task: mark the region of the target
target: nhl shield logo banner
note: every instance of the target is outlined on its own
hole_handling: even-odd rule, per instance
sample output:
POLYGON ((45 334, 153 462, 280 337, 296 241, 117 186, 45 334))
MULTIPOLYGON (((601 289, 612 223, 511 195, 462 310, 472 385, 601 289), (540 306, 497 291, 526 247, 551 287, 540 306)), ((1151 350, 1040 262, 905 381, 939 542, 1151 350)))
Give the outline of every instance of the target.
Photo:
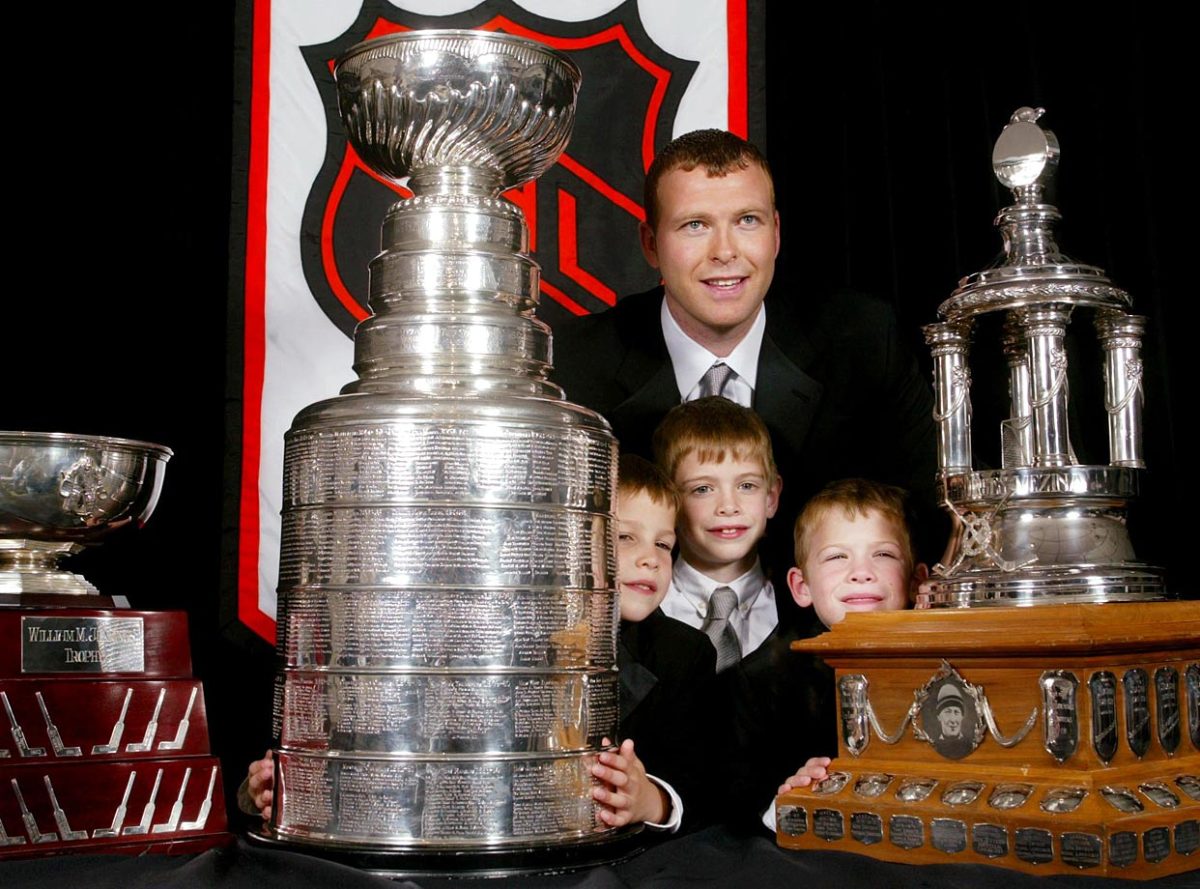
POLYGON ((540 318, 552 326, 570 316, 606 310, 623 294, 643 290, 657 280, 642 258, 637 237, 644 173, 658 148, 680 133, 708 126, 727 129, 762 143, 762 0, 533 0, 473 3, 462 0, 431 0, 304 3, 255 1, 248 43, 251 77, 244 152, 248 162, 244 193, 235 186, 234 221, 244 207, 244 243, 235 245, 231 287, 241 363, 239 451, 236 604, 228 601, 223 611, 268 641, 274 641, 284 434, 296 413, 309 404, 335 395, 352 374, 354 326, 367 316, 367 266, 379 248, 379 231, 387 206, 409 194, 402 186, 380 179, 361 163, 341 132, 332 63, 352 45, 374 36, 418 28, 492 29, 537 40, 569 54, 583 72, 574 133, 566 152, 546 175, 504 195, 523 210, 530 228, 532 254, 542 267, 540 318))

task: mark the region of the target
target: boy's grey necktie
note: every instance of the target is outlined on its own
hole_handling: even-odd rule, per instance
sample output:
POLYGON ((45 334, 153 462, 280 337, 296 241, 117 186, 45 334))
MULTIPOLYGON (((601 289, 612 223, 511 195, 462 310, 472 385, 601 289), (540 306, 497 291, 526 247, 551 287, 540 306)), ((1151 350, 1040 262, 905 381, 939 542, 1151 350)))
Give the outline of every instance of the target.
POLYGON ((733 369, 723 362, 716 362, 706 371, 699 384, 698 398, 723 395, 725 387, 734 375, 733 369))
POLYGON ((715 590, 709 600, 707 613, 700 629, 711 639, 717 653, 716 671, 719 672, 739 662, 742 655, 740 643, 729 618, 737 606, 737 595, 731 587, 721 586, 715 590))

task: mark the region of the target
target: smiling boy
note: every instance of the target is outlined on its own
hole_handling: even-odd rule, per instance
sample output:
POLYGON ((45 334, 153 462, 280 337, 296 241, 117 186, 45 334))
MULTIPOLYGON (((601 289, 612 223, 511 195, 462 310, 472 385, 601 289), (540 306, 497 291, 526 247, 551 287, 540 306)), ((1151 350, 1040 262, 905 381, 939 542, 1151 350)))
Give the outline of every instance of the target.
MULTIPOLYGON (((915 561, 903 490, 865 479, 846 479, 830 483, 809 501, 795 522, 794 535, 796 566, 789 571, 787 582, 796 604, 812 608, 827 629, 844 620, 848 613, 907 609, 920 583, 928 578, 927 566, 915 561)), ((805 668, 807 689, 817 718, 832 714, 836 706, 832 672, 822 665, 813 670, 805 657, 796 653, 792 666, 805 668)), ((803 766, 780 786, 778 792, 808 785, 827 776, 828 755, 810 757, 803 766)), ((807 749, 797 744, 793 754, 798 758, 814 751, 822 754, 835 752, 828 738, 815 737, 807 749)), ((773 807, 763 821, 773 829, 773 807)), ((950 715, 942 723, 944 729, 952 720, 950 715)))
POLYGON ((679 489, 682 502, 677 526, 680 550, 670 589, 661 607, 667 615, 701 630, 710 638, 717 652, 717 671, 724 671, 758 648, 771 634, 779 620, 772 586, 762 571, 757 547, 778 507, 782 481, 775 469, 768 430, 755 412, 716 395, 685 403, 671 410, 653 435, 657 462, 679 489))

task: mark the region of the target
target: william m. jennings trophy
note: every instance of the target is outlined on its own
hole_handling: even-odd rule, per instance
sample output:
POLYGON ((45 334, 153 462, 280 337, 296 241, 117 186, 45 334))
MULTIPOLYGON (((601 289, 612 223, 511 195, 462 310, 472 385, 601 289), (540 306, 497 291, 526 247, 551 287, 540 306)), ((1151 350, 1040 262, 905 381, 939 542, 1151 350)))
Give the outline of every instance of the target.
POLYGON ((156 506, 171 450, 158 445, 124 439, 36 432, 0 432, 0 859, 81 852, 195 852, 228 841, 219 762, 210 754, 203 688, 192 676, 185 613, 133 611, 99 592, 84 578, 58 567, 59 560, 128 527, 144 524, 156 506))
POLYGON ((590 765, 603 737, 615 738, 617 720, 615 561, 612 516, 617 444, 602 417, 564 401, 561 389, 546 379, 551 366, 550 329, 533 317, 540 285, 523 214, 499 193, 537 177, 554 162, 569 141, 580 74, 571 60, 542 45, 499 33, 430 30, 380 37, 351 48, 335 66, 340 110, 352 148, 372 171, 414 192, 388 209, 382 228, 382 252, 370 263, 370 316, 355 333, 355 379, 337 396, 300 411, 286 437, 279 596, 274 805, 262 840, 385 870, 502 870, 559 865, 612 855, 618 834, 596 823, 590 765))
POLYGON ((1054 243, 1058 209, 1043 202, 1043 190, 1061 153, 1053 133, 1038 126, 1041 110, 1022 108, 1016 112, 995 145, 992 168, 1016 200, 998 216, 1006 254, 998 266, 965 278, 924 332, 933 351, 940 474, 955 528, 946 556, 919 594, 916 612, 851 614, 830 632, 796 646, 823 657, 836 669, 840 717, 839 755, 825 780, 777 799, 777 838, 782 847, 845 850, 903 863, 978 862, 1044 874, 1082 872, 1145 879, 1200 868, 1200 602, 1170 602, 1159 571, 1135 560, 1124 519, 1142 471, 1142 318, 1128 313, 1131 299, 1097 268, 1068 259, 1054 243), (1079 465, 1068 434, 1067 327, 1073 314, 1090 314, 1102 352, 1110 464, 1079 465), (1001 425, 1002 467, 977 471, 972 458, 969 352, 973 336, 986 320, 993 323, 1009 373, 1010 410, 1001 425))

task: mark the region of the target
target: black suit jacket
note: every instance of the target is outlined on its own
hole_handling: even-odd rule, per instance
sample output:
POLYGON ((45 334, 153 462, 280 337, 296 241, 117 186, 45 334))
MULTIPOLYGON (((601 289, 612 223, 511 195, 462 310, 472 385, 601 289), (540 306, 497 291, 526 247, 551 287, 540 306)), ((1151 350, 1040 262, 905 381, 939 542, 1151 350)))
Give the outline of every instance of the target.
POLYGON ((720 813, 720 801, 714 793, 714 778, 728 754, 729 723, 723 717, 714 725, 714 715, 724 713, 728 706, 716 701, 715 649, 704 633, 667 616, 658 608, 641 622, 621 621, 617 660, 620 679, 620 735, 634 740, 635 750, 649 773, 671 784, 684 802, 683 830, 691 830, 712 820, 720 813))
POLYGON ((717 678, 723 696, 730 704, 731 742, 737 754, 730 758, 728 823, 754 834, 762 830, 760 817, 772 802, 778 787, 812 756, 837 756, 837 705, 834 671, 819 658, 791 650, 791 643, 802 636, 796 629, 781 625, 753 652, 717 678))
MULTIPOLYGON (((760 353, 754 407, 770 430, 776 464, 784 481, 782 501, 765 543, 764 562, 776 586, 782 615, 794 618, 783 577, 793 562, 791 530, 796 515, 808 498, 830 480, 853 476, 872 478, 908 489, 924 523, 935 515, 936 443, 931 385, 919 375, 912 353, 903 345, 892 310, 880 300, 845 292, 829 299, 795 302, 768 297, 766 327, 760 353)), ((568 399, 598 411, 609 420, 623 450, 651 458, 651 435, 664 414, 682 400, 660 327, 662 287, 622 299, 613 309, 560 325, 554 336, 554 377, 564 388, 568 399)), ((923 557, 937 557, 941 522, 916 541, 923 557)))

